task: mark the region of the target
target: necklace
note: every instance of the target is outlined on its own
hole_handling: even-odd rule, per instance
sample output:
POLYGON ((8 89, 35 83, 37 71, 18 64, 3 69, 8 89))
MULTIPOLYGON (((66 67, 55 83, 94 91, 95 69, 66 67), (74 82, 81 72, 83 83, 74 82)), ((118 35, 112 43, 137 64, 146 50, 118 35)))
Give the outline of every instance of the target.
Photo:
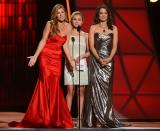
POLYGON ((104 28, 101 24, 100 26, 99 24, 100 28, 102 28, 103 33, 105 33, 107 28, 107 26, 104 26, 104 28))
POLYGON ((105 34, 106 31, 104 27, 103 31, 105 34))

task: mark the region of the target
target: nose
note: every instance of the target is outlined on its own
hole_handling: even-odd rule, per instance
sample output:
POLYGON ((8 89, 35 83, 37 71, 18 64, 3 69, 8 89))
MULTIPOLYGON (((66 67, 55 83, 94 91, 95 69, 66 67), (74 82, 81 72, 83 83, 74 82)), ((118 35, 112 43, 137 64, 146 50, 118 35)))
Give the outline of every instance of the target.
POLYGON ((60 15, 61 17, 63 13, 60 13, 60 15))

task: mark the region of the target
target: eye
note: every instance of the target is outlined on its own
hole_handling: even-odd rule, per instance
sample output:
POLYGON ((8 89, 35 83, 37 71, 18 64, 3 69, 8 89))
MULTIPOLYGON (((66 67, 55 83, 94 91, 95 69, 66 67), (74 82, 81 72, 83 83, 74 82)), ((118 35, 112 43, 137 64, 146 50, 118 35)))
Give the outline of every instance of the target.
POLYGON ((99 14, 103 14, 103 12, 99 12, 99 14))
POLYGON ((78 21, 81 21, 81 18, 79 18, 78 21))
POLYGON ((59 13, 61 12, 57 12, 57 15, 61 14, 59 13))
POLYGON ((66 13, 63 11, 61 11, 61 13, 66 13))

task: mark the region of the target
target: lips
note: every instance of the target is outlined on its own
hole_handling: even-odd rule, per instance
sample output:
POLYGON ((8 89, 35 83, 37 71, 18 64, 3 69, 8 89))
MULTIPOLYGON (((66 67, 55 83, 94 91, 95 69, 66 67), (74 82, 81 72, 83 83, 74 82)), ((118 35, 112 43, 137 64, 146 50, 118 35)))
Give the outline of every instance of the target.
POLYGON ((65 18, 61 16, 61 17, 58 18, 61 20, 65 19, 65 18))

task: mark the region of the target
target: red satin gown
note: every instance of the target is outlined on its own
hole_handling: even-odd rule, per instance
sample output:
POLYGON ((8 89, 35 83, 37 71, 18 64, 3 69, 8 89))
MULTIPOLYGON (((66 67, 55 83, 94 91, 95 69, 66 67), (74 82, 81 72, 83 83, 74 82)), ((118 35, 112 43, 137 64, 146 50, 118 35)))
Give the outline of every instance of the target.
POLYGON ((71 128, 73 127, 72 118, 71 116, 64 97, 63 94, 60 84, 60 80, 62 68, 61 69, 62 59, 62 46, 65 42, 67 38, 66 36, 63 37, 57 34, 47 39, 48 40, 39 57, 39 68, 40 72, 36 86, 30 103, 27 111, 23 119, 20 124, 21 127, 32 127, 53 128, 59 128, 57 127, 64 128, 71 128))

